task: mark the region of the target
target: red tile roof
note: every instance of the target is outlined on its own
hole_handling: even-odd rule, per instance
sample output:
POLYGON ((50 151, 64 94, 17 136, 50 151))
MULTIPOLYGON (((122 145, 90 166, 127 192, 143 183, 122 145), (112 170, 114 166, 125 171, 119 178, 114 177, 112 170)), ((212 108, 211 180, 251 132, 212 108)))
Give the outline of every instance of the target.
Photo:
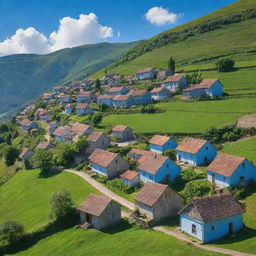
POLYGON ((149 141, 150 144, 153 144, 161 146, 168 142, 170 138, 167 136, 156 135, 152 137, 149 141))
POLYGON ((149 67, 151 68, 145 68, 138 70, 136 74, 146 73, 151 71, 155 68, 149 67))
POLYGON ((211 171, 215 173, 223 175, 227 177, 231 176, 238 167, 245 159, 244 157, 235 156, 227 154, 219 153, 215 159, 213 161, 207 168, 207 171, 211 171))
POLYGON ((95 142, 103 135, 105 134, 102 132, 95 131, 91 133, 86 140, 87 141, 91 142, 95 142))
POLYGON ((126 130, 126 129, 130 127, 122 125, 121 125, 117 125, 113 127, 112 130, 113 131, 122 132, 126 130))
POLYGON ((166 87, 157 87, 153 88, 150 92, 152 93, 156 93, 160 92, 164 90, 168 90, 167 89, 166 87))
POLYGON ((78 123, 74 123, 76 124, 72 124, 71 127, 71 131, 75 133, 76 135, 80 136, 87 132, 87 130, 91 128, 91 126, 86 124, 78 123))
POLYGON ((100 100, 101 99, 111 99, 115 96, 113 95, 100 95, 96 98, 100 100))
POLYGON ((82 104, 77 104, 76 109, 85 109, 90 105, 87 103, 80 103, 82 104))
POLYGON ((129 99, 130 95, 128 94, 124 95, 115 95, 112 100, 114 101, 115 100, 121 101, 125 101, 129 99))
POLYGON ((181 151, 193 154, 196 154, 204 145, 207 141, 205 140, 199 139, 188 137, 187 137, 182 140, 182 141, 178 146, 176 149, 177 151, 181 151))
POLYGON ((91 155, 90 154, 89 159, 91 162, 103 167, 108 167, 111 163, 118 155, 117 153, 113 153, 105 150, 99 149, 95 149, 91 155))
POLYGON ((152 207, 163 194, 168 187, 168 185, 165 185, 157 183, 147 182, 135 197, 135 200, 148 206, 152 207))
POLYGON ((164 79, 164 83, 175 82, 179 81, 183 76, 179 74, 174 74, 176 75, 170 76, 167 78, 166 79, 165 81, 164 79))
POLYGON ((142 89, 138 90, 136 89, 132 89, 128 94, 128 95, 135 96, 140 96, 145 95, 147 91, 142 89))
POLYGON ((92 93, 87 91, 83 91, 85 92, 81 92, 76 96, 79 97, 90 97, 88 96, 92 95, 92 93))
POLYGON ((72 133, 69 127, 58 127, 53 133, 54 136, 58 136, 62 137, 63 135, 63 137, 72 138, 72 133))
POLYGON ((123 88, 124 87, 112 87, 111 89, 110 87, 107 91, 108 93, 112 93, 121 91, 123 88))
POLYGON ((20 121, 20 125, 27 127, 31 125, 32 121, 31 121, 28 119, 24 119, 20 121))
POLYGON ((138 176, 139 175, 138 172, 133 171, 129 170, 126 171, 120 175, 120 179, 121 178, 128 180, 132 180, 138 176))
POLYGON ((155 154, 153 157, 147 156, 143 156, 142 160, 139 163, 138 169, 152 174, 156 174, 156 173, 169 158, 165 156, 155 154))
POLYGON ((198 89, 206 89, 211 88, 214 83, 218 81, 218 79, 204 79, 200 84, 196 84, 188 88, 184 89, 184 91, 192 91, 198 89))
POLYGON ((90 194, 87 198, 78 208, 79 211, 91 214, 95 216, 99 216, 103 213, 106 208, 111 202, 112 200, 109 198, 105 196, 96 195, 94 194, 90 194))

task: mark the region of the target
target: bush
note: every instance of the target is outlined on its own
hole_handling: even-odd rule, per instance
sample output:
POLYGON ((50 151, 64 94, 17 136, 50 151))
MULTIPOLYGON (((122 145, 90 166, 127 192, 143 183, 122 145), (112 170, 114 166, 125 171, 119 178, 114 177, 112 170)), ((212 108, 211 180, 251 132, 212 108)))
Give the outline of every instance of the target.
POLYGON ((6 245, 14 243, 20 240, 24 235, 25 234, 23 225, 15 221, 5 221, 0 227, 0 244, 2 245, 6 245))
POLYGON ((186 78, 187 84, 198 84, 202 81, 202 77, 200 72, 196 73, 196 72, 191 73, 193 74, 188 74, 184 77, 186 78))
POLYGON ((74 156, 76 152, 76 149, 74 145, 70 143, 59 143, 57 146, 56 150, 54 152, 54 163, 55 161, 56 165, 60 165, 66 167, 70 165, 74 162, 74 156))
POLYGON ((74 205, 73 201, 71 197, 71 193, 69 191, 63 190, 64 191, 59 191, 54 194, 51 198, 50 201, 50 218, 57 219, 61 219, 69 215, 73 210, 73 205, 74 205))
POLYGON ((173 161, 177 160, 176 159, 176 151, 172 149, 170 149, 163 152, 164 157, 165 156, 167 156, 173 161))
POLYGON ((221 59, 216 62, 216 66, 219 72, 225 72, 232 71, 234 67, 235 61, 229 58, 225 58, 221 59))
POLYGON ((95 127, 97 127, 101 121, 102 121, 103 117, 101 113, 95 113, 92 117, 92 122, 95 127))
POLYGON ((38 168, 42 170, 43 171, 47 171, 52 169, 53 165, 53 154, 50 150, 44 149, 37 149, 35 153, 32 157, 30 161, 30 162, 34 168, 38 168))
POLYGON ((13 165, 15 161, 18 157, 19 156, 19 152, 18 149, 12 146, 7 145, 5 146, 4 146, 2 150, 2 154, 5 159, 5 162, 7 166, 9 166, 13 165))
POLYGON ((126 194, 130 194, 134 192, 134 187, 130 186, 127 185, 122 182, 119 178, 115 178, 115 179, 109 181, 108 180, 106 184, 107 186, 108 187, 113 190, 117 190, 122 192, 126 194))
POLYGON ((147 106, 142 106, 140 110, 141 113, 146 113, 150 114, 155 113, 157 109, 156 108, 154 105, 145 105, 147 106))

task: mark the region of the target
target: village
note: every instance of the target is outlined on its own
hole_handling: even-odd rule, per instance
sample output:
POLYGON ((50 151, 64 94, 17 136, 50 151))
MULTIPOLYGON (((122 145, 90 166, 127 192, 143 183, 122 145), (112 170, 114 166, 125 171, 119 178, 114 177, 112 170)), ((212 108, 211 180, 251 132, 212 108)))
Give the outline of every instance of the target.
MULTIPOLYGON (((64 126, 59 120, 55 120, 51 110, 56 107, 62 115, 93 116, 100 108, 125 108, 129 109, 135 106, 152 104, 156 101, 167 100, 179 92, 185 100, 201 97, 206 97, 215 99, 223 95, 223 86, 218 79, 204 79, 198 84, 188 85, 186 79, 182 74, 173 74, 172 70, 157 71, 153 68, 145 68, 138 71, 135 76, 124 77, 117 73, 106 74, 102 79, 93 80, 89 79, 74 82, 66 86, 54 87, 51 92, 44 93, 40 100, 41 104, 33 104, 28 106, 16 117, 16 121, 25 134, 35 134, 41 129, 45 130, 44 140, 39 143, 35 150, 41 149, 54 151, 58 143, 77 143, 82 140, 87 144, 84 152, 78 152, 75 157, 75 166, 83 166, 81 171, 103 184, 108 180, 118 179, 128 191, 130 187, 137 192, 134 201, 133 211, 127 215, 132 222, 138 223, 144 227, 154 227, 170 216, 179 216, 179 231, 207 243, 212 242, 228 235, 232 235, 244 227, 243 218, 244 208, 234 197, 230 191, 235 187, 243 187, 256 181, 256 167, 245 158, 218 152, 216 146, 204 139, 190 137, 176 138, 157 134, 145 141, 137 139, 131 128, 121 124, 113 127, 107 132, 102 131, 88 122, 83 123, 64 121, 64 126), (211 195, 186 200, 172 188, 178 181, 181 176, 189 167, 196 173, 198 168, 204 168, 206 175, 203 179, 211 183, 212 191, 211 195), (146 83, 151 85, 150 90, 136 88, 137 83, 146 83), (143 143, 148 146, 140 148, 143 143)), ((80 214, 80 223, 77 227, 84 229, 93 228, 101 230, 119 223, 123 214, 120 205, 108 196, 90 194, 77 209, 80 214)), ((30 159, 35 153, 31 148, 24 148, 19 157, 26 169, 30 159)))

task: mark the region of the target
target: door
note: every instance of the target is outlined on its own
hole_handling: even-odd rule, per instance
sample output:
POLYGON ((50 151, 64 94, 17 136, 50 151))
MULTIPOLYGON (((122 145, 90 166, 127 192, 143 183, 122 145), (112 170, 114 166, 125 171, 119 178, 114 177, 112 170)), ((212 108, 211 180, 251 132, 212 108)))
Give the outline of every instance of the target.
POLYGON ((229 224, 229 233, 231 236, 234 232, 233 231, 233 223, 231 221, 229 224))
POLYGON ((86 214, 86 222, 87 222, 91 223, 92 221, 92 215, 87 213, 86 214))
POLYGON ((212 177, 212 183, 215 184, 215 174, 213 172, 212 177))

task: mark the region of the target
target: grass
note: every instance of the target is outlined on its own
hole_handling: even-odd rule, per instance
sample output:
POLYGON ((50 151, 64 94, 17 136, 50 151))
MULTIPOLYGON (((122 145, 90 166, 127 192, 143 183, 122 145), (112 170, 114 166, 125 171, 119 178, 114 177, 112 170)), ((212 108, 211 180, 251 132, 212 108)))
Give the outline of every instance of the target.
POLYGON ((30 256, 39 255, 44 256, 48 255, 63 256, 73 255, 80 256, 84 255, 93 256, 101 255, 108 256, 125 256, 123 255, 135 256, 139 255, 152 256, 172 255, 179 256, 217 256, 222 254, 207 252, 180 241, 173 237, 151 230, 139 230, 130 227, 127 223, 123 223, 123 224, 113 229, 107 230, 106 232, 102 232, 91 230, 84 231, 84 230, 69 229, 55 234, 40 241, 34 246, 27 250, 14 255, 21 256, 30 256))
POLYGON ((96 190, 78 176, 68 173, 61 172, 63 173, 52 172, 44 176, 40 176, 40 170, 22 170, 15 175, 9 182, 0 187, 0 223, 1 223, 7 220, 15 220, 23 224, 27 232, 30 231, 36 230, 42 226, 49 223, 49 200, 54 192, 65 189, 70 191, 76 207, 86 198, 89 193, 99 193, 96 190))
POLYGON ((239 156, 245 157, 249 160, 256 164, 256 146, 255 148, 256 142, 256 137, 252 137, 244 139, 234 142, 225 144, 222 150, 222 152, 239 156))
POLYGON ((11 167, 6 166, 4 159, 0 159, 0 185, 8 181, 17 171, 20 165, 17 162, 15 165, 9 166, 11 167))

